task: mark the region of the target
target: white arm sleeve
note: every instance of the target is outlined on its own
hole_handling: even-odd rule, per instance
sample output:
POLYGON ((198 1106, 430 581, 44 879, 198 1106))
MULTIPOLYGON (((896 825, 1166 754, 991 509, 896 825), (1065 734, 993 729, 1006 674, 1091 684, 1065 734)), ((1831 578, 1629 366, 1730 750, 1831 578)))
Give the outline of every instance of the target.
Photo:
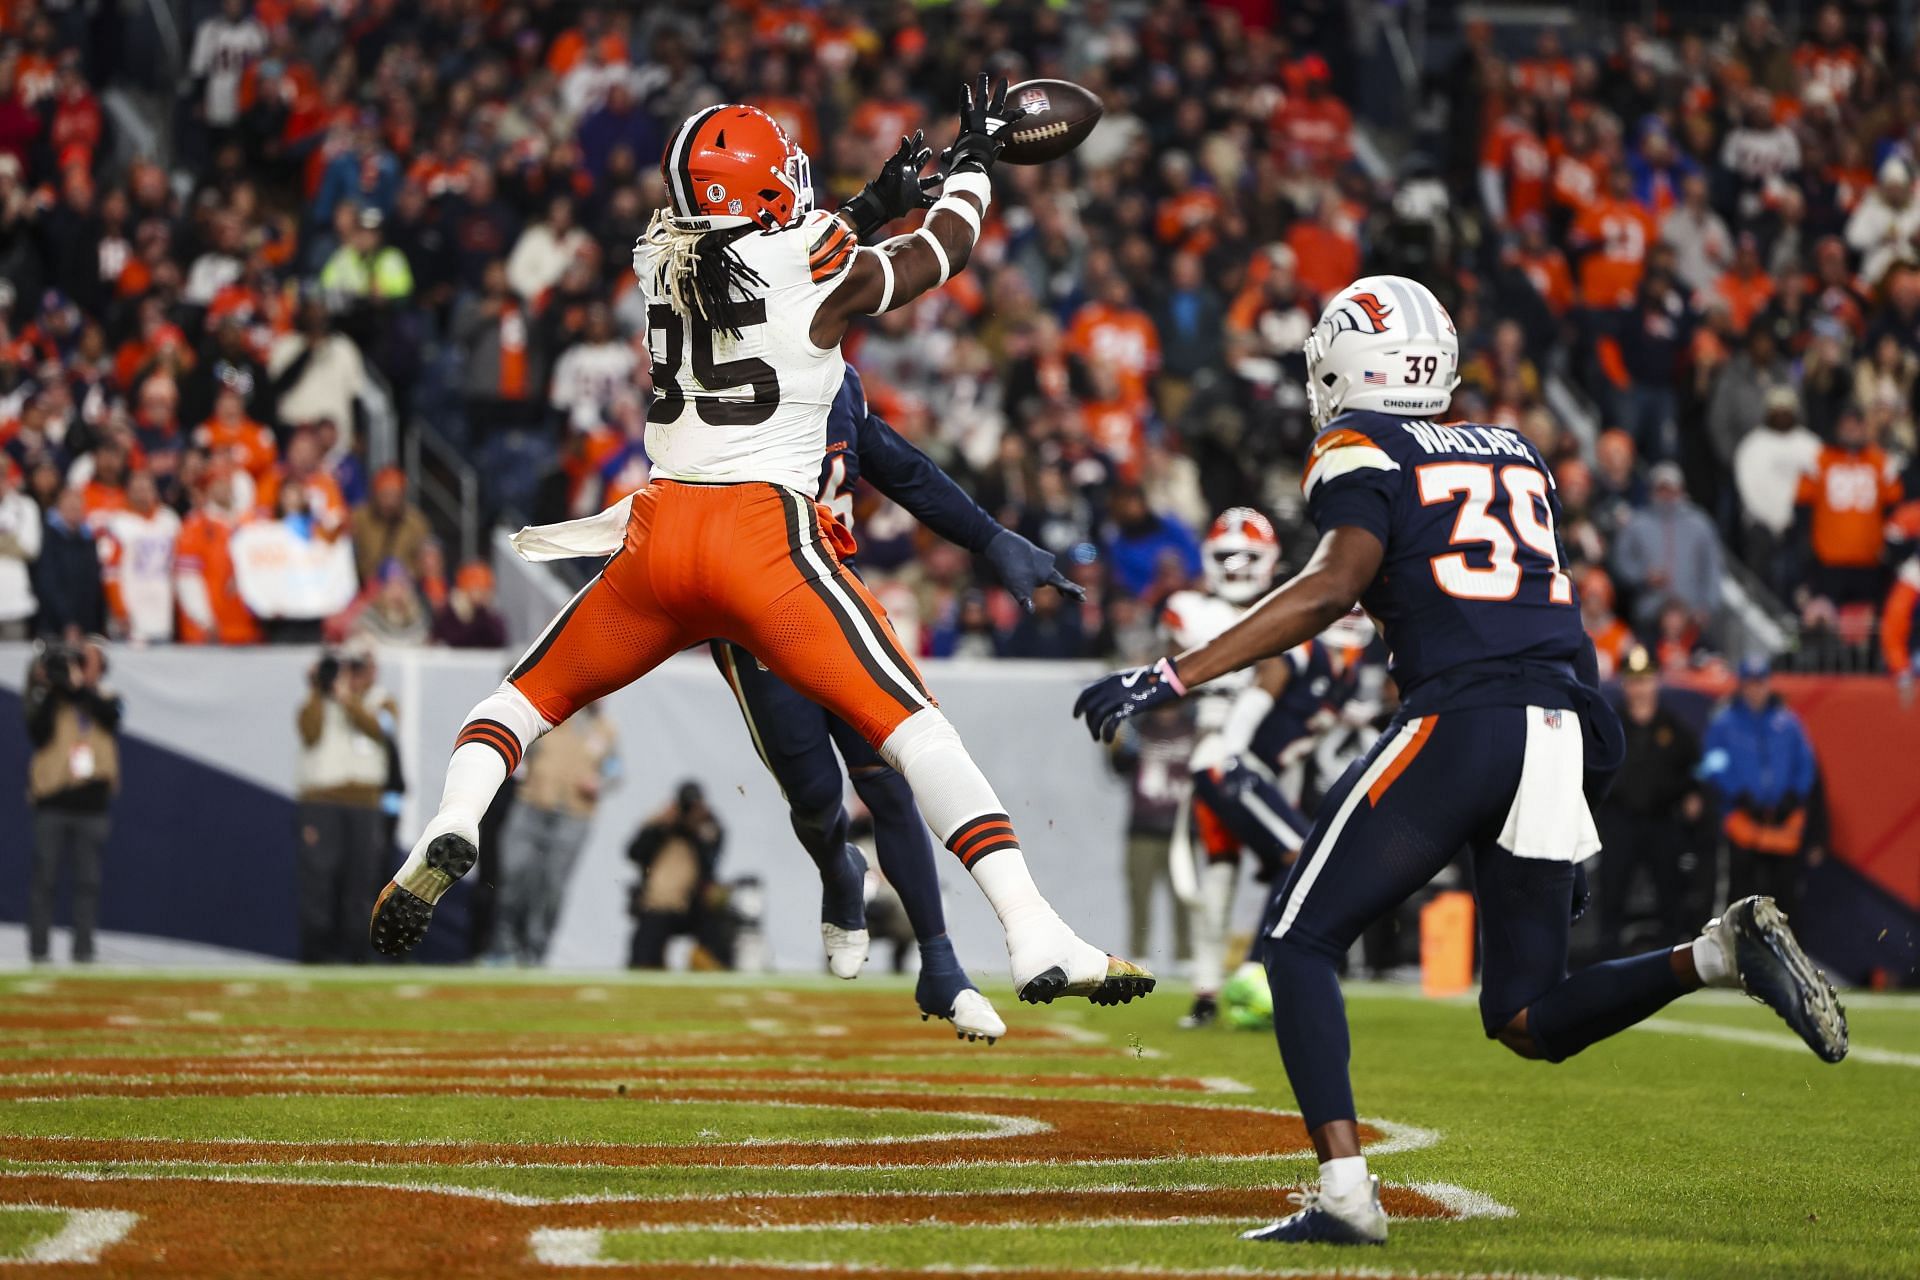
POLYGON ((1229 756, 1238 756, 1250 747, 1259 726, 1271 710, 1275 702, 1273 695, 1257 685, 1252 685, 1236 694, 1218 735, 1229 756))

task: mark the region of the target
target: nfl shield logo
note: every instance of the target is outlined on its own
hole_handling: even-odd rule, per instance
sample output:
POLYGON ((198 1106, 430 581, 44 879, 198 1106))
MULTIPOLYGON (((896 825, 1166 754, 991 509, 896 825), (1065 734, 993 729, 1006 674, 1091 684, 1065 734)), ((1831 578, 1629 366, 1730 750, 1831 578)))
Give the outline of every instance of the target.
POLYGON ((1562 722, 1562 710, 1557 709, 1543 709, 1542 717, 1545 727, 1551 730, 1557 730, 1561 728, 1562 722))

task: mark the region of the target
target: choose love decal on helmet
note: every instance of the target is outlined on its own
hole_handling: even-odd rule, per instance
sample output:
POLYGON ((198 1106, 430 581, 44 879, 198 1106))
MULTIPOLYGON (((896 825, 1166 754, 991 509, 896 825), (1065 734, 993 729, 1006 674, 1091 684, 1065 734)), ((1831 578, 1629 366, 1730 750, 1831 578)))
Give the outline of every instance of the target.
POLYGON ((1316 431, 1344 410, 1360 409, 1425 417, 1445 412, 1459 381, 1458 334, 1448 313, 1431 291, 1416 281, 1399 276, 1370 276, 1355 281, 1332 298, 1304 345, 1310 413, 1316 431))

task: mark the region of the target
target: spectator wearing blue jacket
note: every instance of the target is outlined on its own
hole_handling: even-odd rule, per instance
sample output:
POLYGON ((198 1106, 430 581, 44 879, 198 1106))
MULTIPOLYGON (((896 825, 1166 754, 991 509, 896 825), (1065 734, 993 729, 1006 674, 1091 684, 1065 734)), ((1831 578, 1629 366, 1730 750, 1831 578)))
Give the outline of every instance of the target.
POLYGON ((1110 502, 1111 524, 1107 532, 1105 549, 1116 585, 1129 596, 1146 595, 1160 577, 1163 563, 1170 561, 1178 565, 1186 581, 1198 577, 1201 571, 1200 545, 1192 532, 1176 520, 1151 511, 1142 490, 1136 485, 1121 485, 1114 490, 1110 502))
POLYGON ((1770 664, 1762 655, 1741 662, 1738 695, 1709 723, 1700 774, 1719 802, 1723 832, 1729 852, 1729 893, 1735 899, 1756 893, 1772 896, 1788 913, 1794 909, 1802 866, 1817 864, 1822 855, 1808 834, 1809 805, 1817 778, 1814 750, 1798 717, 1784 704, 1772 687, 1770 664))

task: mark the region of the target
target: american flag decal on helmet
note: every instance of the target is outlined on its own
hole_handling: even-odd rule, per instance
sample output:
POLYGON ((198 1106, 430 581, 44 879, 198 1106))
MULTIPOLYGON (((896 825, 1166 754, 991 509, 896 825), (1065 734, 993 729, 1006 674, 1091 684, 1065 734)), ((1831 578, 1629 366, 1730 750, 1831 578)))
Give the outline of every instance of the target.
POLYGON ((1385 373, 1369 370, 1363 372, 1363 383, 1368 385, 1386 386, 1388 381, 1385 373))

